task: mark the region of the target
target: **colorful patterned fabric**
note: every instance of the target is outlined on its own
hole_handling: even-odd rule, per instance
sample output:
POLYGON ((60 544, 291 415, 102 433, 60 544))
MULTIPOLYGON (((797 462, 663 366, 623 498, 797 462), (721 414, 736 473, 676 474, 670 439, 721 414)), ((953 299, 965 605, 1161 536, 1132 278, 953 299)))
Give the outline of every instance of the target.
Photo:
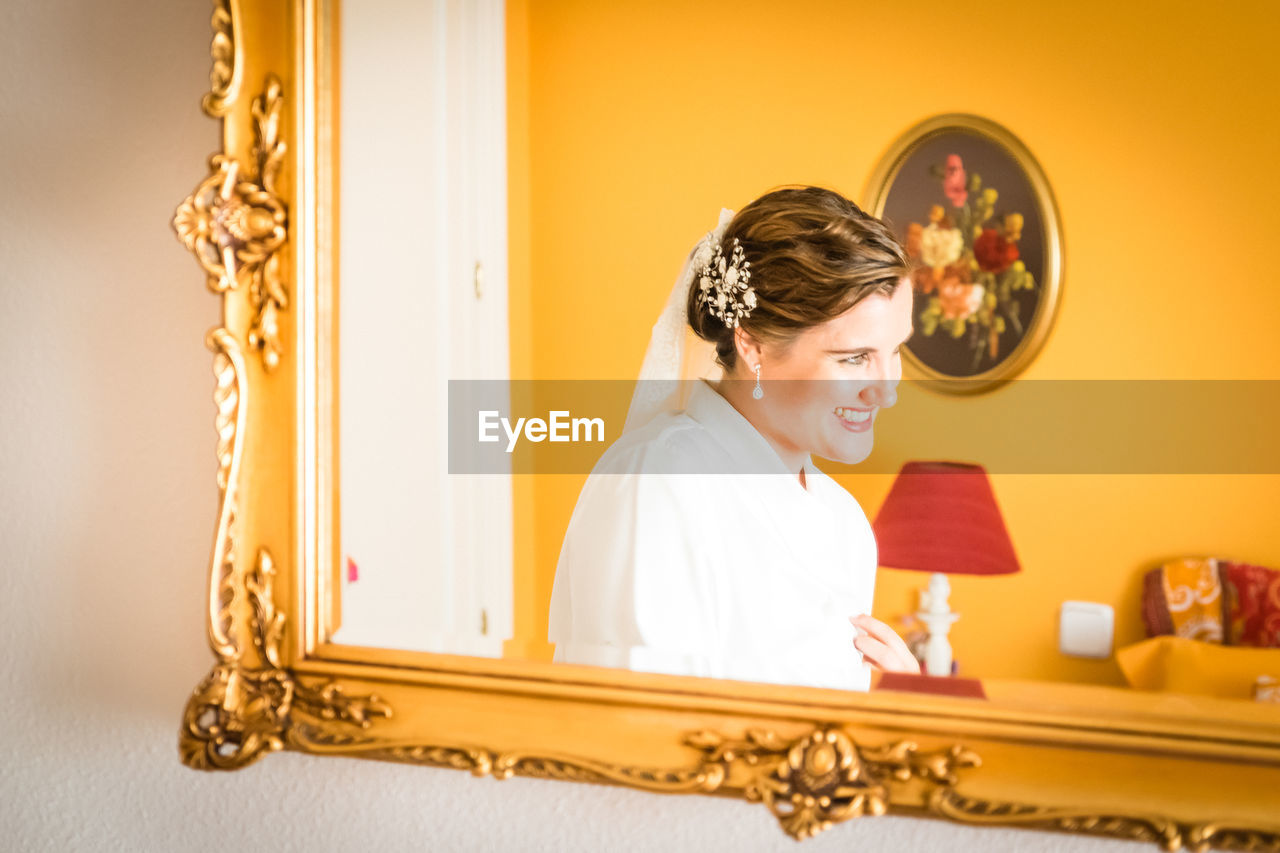
POLYGON ((1226 631, 1225 640, 1226 644, 1271 648, 1280 647, 1280 571, 1243 563, 1220 561, 1219 570, 1225 597, 1226 631))
POLYGON ((1171 561, 1147 574, 1145 579, 1144 614, 1149 636, 1168 634, 1209 642, 1222 642, 1224 635, 1223 604, 1224 598, 1216 562, 1213 558, 1194 557, 1171 561))
POLYGON ((1168 562, 1144 575, 1142 610, 1148 636, 1172 635, 1214 643, 1265 648, 1280 648, 1280 570, 1210 557, 1189 557, 1168 562))

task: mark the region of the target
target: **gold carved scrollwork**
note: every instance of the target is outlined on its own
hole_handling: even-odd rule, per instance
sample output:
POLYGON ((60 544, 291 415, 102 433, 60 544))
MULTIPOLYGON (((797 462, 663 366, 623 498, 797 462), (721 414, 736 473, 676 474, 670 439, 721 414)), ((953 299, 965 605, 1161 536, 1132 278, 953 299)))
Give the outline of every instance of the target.
POLYGON ((1176 851, 1185 847, 1197 853, 1213 848, 1280 853, 1280 834, 1232 827, 1217 823, 1190 824, 1155 816, 1106 815, 1075 810, 990 801, 962 796, 951 789, 937 789, 930 795, 928 809, 941 816, 968 823, 1010 825, 1061 830, 1157 843, 1166 851, 1176 851))
POLYGON ((224 116, 238 95, 240 84, 242 64, 235 43, 235 35, 238 28, 238 8, 229 0, 219 0, 215 4, 211 19, 213 34, 210 49, 212 64, 210 75, 210 90, 203 99, 203 109, 209 115, 216 118, 224 116))
POLYGON ((728 778, 733 778, 736 763, 747 775, 744 792, 749 800, 763 802, 779 820, 785 832, 798 840, 810 837, 842 821, 867 814, 879 816, 888 810, 891 786, 916 778, 947 786, 954 784, 956 769, 980 764, 977 754, 958 746, 922 754, 912 741, 900 741, 881 747, 860 746, 841 729, 822 727, 797 740, 786 741, 770 731, 751 729, 743 740, 728 740, 707 730, 690 735, 686 742, 706 753, 706 762, 723 766, 728 778))
POLYGON ((209 578, 209 611, 207 621, 210 644, 218 658, 230 659, 236 656, 238 650, 230 630, 235 558, 233 529, 235 521, 236 489, 240 464, 239 437, 243 434, 245 406, 243 382, 244 366, 239 347, 229 332, 220 328, 210 332, 205 342, 215 353, 214 361, 217 446, 217 483, 222 497, 216 530, 214 551, 209 578))
POLYGON ((286 206, 277 191, 276 178, 287 146, 279 138, 279 123, 283 100, 280 82, 274 75, 268 75, 264 93, 254 101, 252 109, 256 139, 253 153, 257 174, 248 174, 236 158, 220 153, 210 158, 210 174, 177 209, 172 224, 178 236, 206 272, 211 290, 222 294, 246 286, 253 306, 253 320, 247 336, 249 346, 259 351, 265 368, 275 368, 281 355, 277 314, 288 306, 288 298, 280 276, 278 252, 287 238, 286 206))
POLYGON ((749 800, 766 804, 786 833, 801 841, 846 820, 864 815, 878 816, 889 812, 892 788, 917 780, 931 785, 922 805, 928 813, 960 822, 1059 830, 1155 843, 1169 851, 1187 848, 1198 853, 1212 848, 1280 853, 1280 834, 1219 824, 1186 824, 1163 817, 1106 815, 965 797, 954 789, 960 769, 982 764, 975 753, 959 745, 921 752, 913 741, 903 740, 879 746, 860 745, 838 727, 822 727, 791 741, 767 730, 751 729, 740 739, 730 739, 710 730, 693 731, 683 741, 703 753, 702 761, 689 769, 669 770, 623 767, 566 756, 537 756, 519 753, 436 746, 408 746, 359 751, 369 757, 471 771, 472 775, 502 778, 518 775, 578 782, 611 783, 663 793, 739 791, 749 800))
MULTIPOLYGON (((359 731, 392 712, 376 695, 352 697, 331 681, 308 684, 282 666, 281 647, 287 617, 276 610, 273 594, 274 566, 269 550, 259 548, 252 572, 239 566, 237 547, 237 510, 246 421, 248 384, 242 346, 229 328, 217 328, 206 339, 214 354, 219 510, 209 585, 207 628, 217 664, 195 689, 185 711, 179 742, 183 763, 203 770, 240 768, 289 742, 294 727, 313 736, 360 744, 359 731)), ((277 180, 286 149, 279 136, 283 101, 281 81, 273 74, 267 74, 264 91, 250 106, 256 142, 251 153, 252 173, 225 150, 210 159, 210 174, 176 210, 173 225, 178 236, 207 274, 210 288, 225 298, 246 291, 252 306, 252 320, 244 336, 249 347, 258 351, 267 370, 277 366, 281 353, 277 314, 289 304, 279 273, 278 256, 289 235, 286 208, 277 180)), ((217 118, 230 115, 240 94, 241 62, 236 42, 240 12, 233 0, 216 0, 213 15, 211 90, 204 99, 205 112, 217 118)))
POLYGON ((328 680, 311 686, 280 665, 280 643, 284 633, 285 616, 275 609, 273 593, 274 566, 268 551, 259 549, 256 567, 231 589, 244 589, 249 600, 234 613, 246 613, 247 625, 239 626, 249 632, 253 653, 241 653, 244 643, 233 643, 231 656, 220 655, 218 663, 196 688, 186 708, 179 746, 184 764, 197 769, 238 769, 287 744, 315 741, 347 745, 370 744, 373 739, 360 735, 377 717, 390 717, 391 709, 376 695, 348 697, 341 687, 328 680))
POLYGON ((422 745, 392 747, 361 753, 369 757, 423 765, 467 770, 477 776, 491 775, 498 779, 506 779, 516 775, 537 778, 622 785, 661 793, 710 792, 717 790, 724 781, 724 768, 716 764, 676 770, 624 767, 567 755, 536 755, 519 752, 494 752, 484 749, 422 745))
POLYGON ((749 729, 744 738, 732 739, 706 729, 688 734, 683 742, 703 754, 699 763, 689 768, 672 770, 624 767, 567 756, 541 756, 512 752, 498 753, 483 749, 434 746, 404 746, 360 751, 365 756, 418 764, 468 770, 475 775, 503 779, 516 775, 582 782, 613 783, 662 793, 740 791, 750 801, 763 802, 778 819, 784 831, 796 839, 808 838, 838 823, 864 814, 883 815, 888 809, 892 786, 916 779, 943 786, 955 784, 957 769, 980 764, 976 754, 959 746, 923 753, 909 740, 878 747, 861 746, 839 728, 821 727, 798 739, 788 740, 769 730, 749 729))

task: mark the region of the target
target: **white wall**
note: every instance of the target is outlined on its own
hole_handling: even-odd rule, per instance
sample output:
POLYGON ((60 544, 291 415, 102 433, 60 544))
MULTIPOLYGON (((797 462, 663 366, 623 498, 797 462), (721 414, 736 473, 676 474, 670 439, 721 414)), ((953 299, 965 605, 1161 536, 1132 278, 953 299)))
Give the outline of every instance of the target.
MULTIPOLYGON (((217 125, 198 110, 207 83, 208 7, 204 2, 164 0, 5 0, 0 6, 0 535, 0 847, 6 850, 567 850, 797 850, 762 807, 707 798, 654 796, 618 789, 519 779, 499 782, 458 772, 285 754, 233 774, 201 774, 180 766, 175 743, 186 695, 210 665, 200 616, 216 506, 211 360, 201 338, 217 321, 217 301, 167 226, 175 206, 204 174, 206 157, 217 147, 217 125)), ((1080 851, 1135 845, 1019 831, 981 832, 930 821, 885 818, 844 825, 798 849, 1080 851)))

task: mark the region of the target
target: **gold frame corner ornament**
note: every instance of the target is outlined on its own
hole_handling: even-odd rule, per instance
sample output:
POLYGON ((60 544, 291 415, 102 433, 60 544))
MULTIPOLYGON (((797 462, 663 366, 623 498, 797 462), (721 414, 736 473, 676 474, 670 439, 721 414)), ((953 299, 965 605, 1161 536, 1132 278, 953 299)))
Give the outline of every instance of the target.
MULTIPOLYGON (((171 223, 178 237, 205 271, 210 290, 225 295, 242 288, 247 289, 254 316, 246 337, 250 348, 257 351, 268 371, 278 366, 282 349, 278 316, 290 304, 280 270, 280 251, 286 242, 288 221, 286 205, 277 186, 277 177, 287 149, 279 134, 283 98, 281 82, 276 75, 268 73, 262 93, 253 101, 251 112, 255 142, 251 154, 254 169, 246 171, 240 159, 226 151, 210 157, 210 173, 177 208, 171 223)), ((224 92, 217 101, 224 115, 230 112, 236 101, 224 92)))
POLYGON ((727 794, 765 805, 788 835, 801 840, 858 817, 894 813, 931 816, 980 825, 1025 826, 1152 841, 1165 848, 1280 850, 1280 827, 1264 825, 1264 812, 1216 800, 1174 819, 1128 789, 1097 792, 1098 781, 1144 760, 1161 761, 1160 781, 1196 766, 1213 777, 1206 790, 1250 787, 1280 766, 1280 730, 1218 732, 1194 720, 1166 722, 1145 731, 1131 718, 1096 716, 1087 720, 970 700, 728 684, 656 675, 335 646, 326 641, 325 502, 318 497, 326 427, 307 418, 322 418, 324 346, 333 267, 324 206, 335 194, 322 183, 332 173, 331 97, 316 60, 330 45, 335 3, 255 4, 214 0, 211 85, 203 109, 223 125, 223 148, 209 160, 209 173, 177 208, 171 225, 222 301, 222 324, 206 335, 213 357, 218 507, 205 618, 214 664, 186 702, 178 748, 185 765, 202 770, 235 770, 279 749, 453 768, 500 779, 516 776, 612 784, 659 793, 727 794), (1063 756, 1082 752, 1102 770, 1054 770, 1063 756), (1025 792, 1016 803, 982 793, 989 790, 1025 792), (244 80, 262 79, 262 90, 246 102, 244 80))
POLYGON ((178 746, 184 764, 198 770, 234 770, 252 763, 263 755, 289 745, 302 749, 318 745, 357 747, 375 742, 365 734, 375 719, 391 717, 391 708, 375 694, 348 696, 344 688, 331 679, 315 682, 304 679, 282 665, 281 644, 286 617, 276 609, 274 590, 275 567, 268 551, 259 549, 254 567, 235 583, 222 564, 212 573, 219 577, 220 622, 227 652, 215 651, 219 659, 209 674, 198 684, 187 704, 178 746), (242 641, 246 633, 253 649, 251 653, 242 641), (235 610, 238 616, 228 614, 237 603, 235 610))

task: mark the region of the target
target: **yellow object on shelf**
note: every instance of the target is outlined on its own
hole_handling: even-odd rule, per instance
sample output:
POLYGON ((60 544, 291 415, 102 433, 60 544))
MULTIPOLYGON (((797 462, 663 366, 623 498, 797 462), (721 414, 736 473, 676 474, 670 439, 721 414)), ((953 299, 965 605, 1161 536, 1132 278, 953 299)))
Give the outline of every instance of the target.
POLYGON ((1251 700, 1255 698, 1255 687, 1261 677, 1280 678, 1280 648, 1262 648, 1222 645, 1169 635, 1162 635, 1120 648, 1116 653, 1116 659, 1130 686, 1138 689, 1176 692, 1251 700))

